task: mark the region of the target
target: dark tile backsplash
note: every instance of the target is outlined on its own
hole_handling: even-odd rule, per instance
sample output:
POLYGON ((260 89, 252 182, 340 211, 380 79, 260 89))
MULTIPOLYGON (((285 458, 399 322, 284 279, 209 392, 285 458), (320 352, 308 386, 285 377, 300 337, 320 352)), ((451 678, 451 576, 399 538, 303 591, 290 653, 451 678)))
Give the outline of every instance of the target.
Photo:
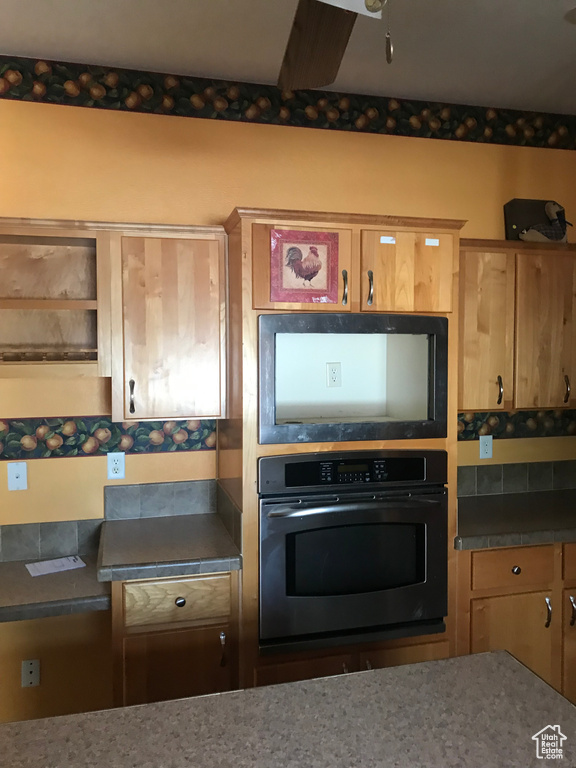
POLYGON ((0 526, 0 562, 11 562, 25 560, 49 559, 73 555, 95 555, 98 548, 99 536, 102 519, 6 525, 0 526))
POLYGON ((576 461, 568 461, 482 465, 458 467, 458 497, 507 493, 519 493, 529 491, 571 489, 576 488, 576 461))
POLYGON ((179 482, 142 484, 138 485, 108 486, 104 487, 104 515, 106 519, 111 520, 178 515, 216 513, 216 480, 198 480, 179 482))

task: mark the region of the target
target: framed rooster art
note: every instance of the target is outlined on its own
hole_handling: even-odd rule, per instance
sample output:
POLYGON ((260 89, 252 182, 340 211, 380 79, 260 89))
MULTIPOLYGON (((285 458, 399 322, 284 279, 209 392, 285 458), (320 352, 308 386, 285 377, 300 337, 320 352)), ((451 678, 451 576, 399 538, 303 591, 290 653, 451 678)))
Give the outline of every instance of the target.
POLYGON ((338 234, 333 232, 320 232, 271 229, 271 302, 322 303, 338 303, 338 234))

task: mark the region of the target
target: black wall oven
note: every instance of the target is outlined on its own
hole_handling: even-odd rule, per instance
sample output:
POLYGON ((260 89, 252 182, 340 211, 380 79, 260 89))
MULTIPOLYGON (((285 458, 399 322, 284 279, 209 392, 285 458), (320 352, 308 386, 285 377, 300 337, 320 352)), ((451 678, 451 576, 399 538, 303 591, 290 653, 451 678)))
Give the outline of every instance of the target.
POLYGON ((442 451, 355 451, 266 457, 259 459, 260 551, 260 651, 283 651, 442 632, 447 609, 447 528, 446 453, 442 451))

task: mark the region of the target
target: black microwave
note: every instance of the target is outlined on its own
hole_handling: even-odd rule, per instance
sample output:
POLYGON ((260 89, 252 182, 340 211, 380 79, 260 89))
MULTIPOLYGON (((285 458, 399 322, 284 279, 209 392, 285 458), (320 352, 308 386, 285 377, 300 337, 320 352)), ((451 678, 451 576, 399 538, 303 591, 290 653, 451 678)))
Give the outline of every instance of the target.
POLYGON ((292 313, 259 315, 259 440, 261 444, 439 438, 447 435, 448 344, 448 320, 444 317, 419 315, 292 313))

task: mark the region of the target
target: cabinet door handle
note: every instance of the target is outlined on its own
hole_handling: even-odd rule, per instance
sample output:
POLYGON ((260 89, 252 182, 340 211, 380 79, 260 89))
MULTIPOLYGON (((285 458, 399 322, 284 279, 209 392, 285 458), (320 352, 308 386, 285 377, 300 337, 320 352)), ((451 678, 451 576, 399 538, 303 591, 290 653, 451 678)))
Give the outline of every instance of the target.
POLYGON ((367 273, 369 282, 369 292, 367 302, 368 306, 373 304, 373 296, 374 286, 373 271, 369 269, 367 273))
POLYGON ((130 398, 129 403, 129 410, 132 414, 135 412, 134 397, 135 380, 130 378, 129 383, 130 398))
POLYGON ((346 269, 342 269, 343 286, 342 305, 347 305, 348 297, 348 273, 346 269))
POLYGON ((222 650, 221 658, 220 663, 220 667, 226 667, 226 633, 222 630, 219 635, 219 638, 222 650))
POLYGON ((522 570, 520 566, 514 565, 511 570, 514 575, 520 575, 522 570))
POLYGON ((565 386, 566 390, 563 402, 566 403, 569 401, 571 393, 571 387, 570 380, 568 375, 564 375, 565 386))
POLYGON ((347 674, 349 670, 347 665, 344 661, 342 664, 342 672, 345 674, 347 674))
POLYGON ((372 670, 372 665, 369 659, 367 659, 365 663, 366 669, 367 670, 372 670))
POLYGON ((183 597, 177 597, 175 600, 175 605, 180 608, 185 606, 186 604, 186 599, 183 597))
POLYGON ((550 627, 552 616, 552 608, 551 601, 549 597, 546 597, 545 599, 547 611, 547 619, 545 623, 546 628, 550 627))
POLYGON ((499 389, 499 393, 497 401, 498 406, 502 403, 504 391, 502 378, 499 374, 497 377, 497 381, 499 389))
POLYGON ((570 626, 574 626, 576 622, 576 602, 575 598, 571 595, 569 597, 572 609, 570 624, 570 626))

